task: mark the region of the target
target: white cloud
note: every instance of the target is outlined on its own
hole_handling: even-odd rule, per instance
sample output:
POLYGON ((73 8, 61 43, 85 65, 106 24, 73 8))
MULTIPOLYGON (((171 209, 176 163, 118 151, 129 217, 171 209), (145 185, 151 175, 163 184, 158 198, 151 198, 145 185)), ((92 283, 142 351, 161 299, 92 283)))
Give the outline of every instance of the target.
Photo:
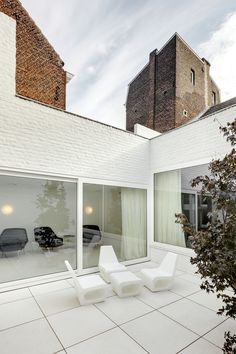
POLYGON ((219 87, 221 91, 221 97, 222 101, 229 99, 236 96, 236 28, 236 12, 227 16, 225 20, 221 25, 211 36, 209 40, 203 43, 199 47, 199 51, 210 61, 211 65, 211 74, 214 79, 219 87))

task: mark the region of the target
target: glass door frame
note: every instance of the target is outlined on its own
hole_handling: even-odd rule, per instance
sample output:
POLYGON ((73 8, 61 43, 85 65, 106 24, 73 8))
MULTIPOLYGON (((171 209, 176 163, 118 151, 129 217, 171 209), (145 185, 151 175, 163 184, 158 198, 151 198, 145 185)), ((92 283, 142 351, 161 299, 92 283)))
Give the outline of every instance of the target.
MULTIPOLYGON (((150 260, 150 245, 152 241, 151 227, 152 213, 151 205, 150 201, 152 197, 152 186, 147 184, 129 183, 121 181, 117 181, 80 177, 70 176, 54 173, 41 173, 38 171, 33 172, 21 170, 0 169, 0 175, 16 177, 51 180, 76 183, 76 198, 77 204, 76 208, 77 218, 76 233, 77 231, 76 255, 77 265, 75 270, 78 275, 90 274, 91 273, 98 272, 98 267, 94 267, 86 269, 83 269, 83 194, 83 183, 94 184, 98 184, 112 186, 145 189, 147 198, 146 214, 147 226, 147 256, 140 258, 122 262, 125 265, 130 265, 145 262, 150 260)), ((27 278, 24 279, 0 283, 0 293, 11 290, 37 285, 63 280, 70 278, 65 268, 65 271, 61 272, 27 278)))
POLYGON ((146 184, 141 184, 127 183, 120 181, 115 181, 98 179, 88 178, 78 178, 78 194, 81 198, 78 198, 78 217, 77 221, 78 231, 77 229, 78 239, 77 245, 78 259, 77 265, 78 267, 77 272, 79 275, 93 273, 98 271, 98 267, 83 268, 83 237, 82 233, 83 225, 83 184, 95 184, 105 186, 111 186, 133 188, 146 189, 146 199, 147 203, 146 208, 146 218, 147 222, 146 233, 146 245, 147 255, 144 257, 131 260, 120 262, 125 265, 130 265, 145 262, 150 260, 150 253, 149 248, 151 237, 149 227, 150 222, 151 214, 148 207, 149 205, 149 198, 151 191, 151 187, 146 184))
POLYGON ((185 189, 181 190, 181 195, 182 193, 184 194, 188 194, 195 195, 195 204, 194 202, 195 206, 195 229, 197 232, 198 222, 198 203, 197 199, 198 193, 196 190, 192 190, 185 189))

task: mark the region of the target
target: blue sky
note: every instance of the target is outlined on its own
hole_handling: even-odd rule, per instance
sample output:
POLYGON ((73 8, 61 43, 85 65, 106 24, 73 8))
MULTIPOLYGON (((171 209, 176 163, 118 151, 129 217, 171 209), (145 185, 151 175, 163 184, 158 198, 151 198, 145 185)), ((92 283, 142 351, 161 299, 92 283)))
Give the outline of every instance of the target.
POLYGON ((159 49, 177 31, 191 47, 202 57, 206 57, 211 63, 211 73, 221 90, 222 100, 236 96, 236 0, 180 0, 86 0, 21 0, 23 5, 61 57, 65 63, 65 69, 75 75, 67 87, 67 110, 106 123, 125 129, 125 104, 128 84, 147 62, 149 54, 155 48, 159 49))

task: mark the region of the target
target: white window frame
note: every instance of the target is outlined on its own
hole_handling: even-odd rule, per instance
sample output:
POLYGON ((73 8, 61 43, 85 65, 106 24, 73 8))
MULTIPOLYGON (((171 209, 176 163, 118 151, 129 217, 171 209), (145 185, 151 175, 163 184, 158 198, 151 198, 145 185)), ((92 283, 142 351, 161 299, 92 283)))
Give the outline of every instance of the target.
MULTIPOLYGON (((78 224, 80 223, 79 228, 82 232, 83 224, 83 184, 94 184, 106 186, 112 186, 121 187, 134 188, 145 189, 147 194, 147 206, 146 210, 147 216, 146 221, 147 219, 147 228, 146 232, 147 242, 147 256, 141 258, 124 261, 121 263, 127 266, 148 261, 150 260, 150 254, 149 245, 151 241, 151 235, 149 225, 150 221, 149 218, 151 217, 149 207, 149 196, 151 191, 149 186, 145 184, 137 184, 126 182, 106 180, 101 179, 85 178, 79 178, 79 186, 80 194, 82 197, 80 201, 82 204, 80 205, 81 211, 82 209, 81 217, 78 224)), ((79 239, 81 244, 80 247, 81 252, 78 256, 80 257, 81 274, 88 274, 98 272, 98 267, 94 267, 83 269, 82 264, 83 266, 82 251, 82 233, 79 239)))
MULTIPOLYGON (((99 272, 98 267, 83 269, 83 214, 83 184, 85 183, 107 185, 121 187, 136 188, 145 189, 147 193, 147 256, 145 257, 122 262, 125 265, 130 265, 145 262, 150 260, 150 253, 149 246, 152 241, 151 226, 150 228, 152 215, 150 199, 151 193, 151 187, 146 184, 139 184, 127 182, 80 177, 53 173, 30 172, 26 170, 7 169, 1 168, 0 172, 0 176, 23 177, 23 178, 52 180, 66 182, 76 183, 77 219, 76 229, 77 233, 77 242, 76 255, 77 267, 75 270, 78 275, 91 274, 89 273, 99 272)), ((62 272, 55 273, 12 281, 0 283, 0 293, 11 290, 43 284, 63 280, 70 278, 66 269, 62 272)))
MULTIPOLYGON (((153 230, 152 233, 153 237, 149 247, 152 249, 157 249, 165 251, 175 252, 181 255, 191 257, 194 255, 194 251, 192 249, 179 246, 172 245, 155 241, 154 236, 154 225, 155 221, 154 208, 154 178, 155 174, 181 169, 202 165, 208 164, 212 161, 208 159, 210 158, 204 158, 190 162, 189 161, 185 163, 179 163, 175 165, 170 165, 167 167, 159 168, 158 170, 154 169, 151 172, 151 179, 152 177, 151 183, 153 191, 152 198, 151 196, 152 204, 152 222, 151 222, 153 230)), ((196 224, 197 226, 197 221, 196 224)))

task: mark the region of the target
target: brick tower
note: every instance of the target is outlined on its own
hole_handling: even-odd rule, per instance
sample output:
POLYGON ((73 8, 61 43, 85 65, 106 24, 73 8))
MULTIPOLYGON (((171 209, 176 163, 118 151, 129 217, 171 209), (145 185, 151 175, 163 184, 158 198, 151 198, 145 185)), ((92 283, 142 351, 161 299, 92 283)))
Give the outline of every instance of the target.
POLYGON ((220 103, 220 96, 219 89, 210 76, 209 72, 210 68, 209 62, 203 58, 201 59, 184 41, 176 32, 165 45, 159 51, 155 50, 149 54, 149 62, 133 80, 129 85, 126 106, 126 128, 130 131, 134 131, 134 125, 138 123, 160 132, 164 132, 170 130, 183 124, 195 117, 205 109, 213 105, 220 103))

